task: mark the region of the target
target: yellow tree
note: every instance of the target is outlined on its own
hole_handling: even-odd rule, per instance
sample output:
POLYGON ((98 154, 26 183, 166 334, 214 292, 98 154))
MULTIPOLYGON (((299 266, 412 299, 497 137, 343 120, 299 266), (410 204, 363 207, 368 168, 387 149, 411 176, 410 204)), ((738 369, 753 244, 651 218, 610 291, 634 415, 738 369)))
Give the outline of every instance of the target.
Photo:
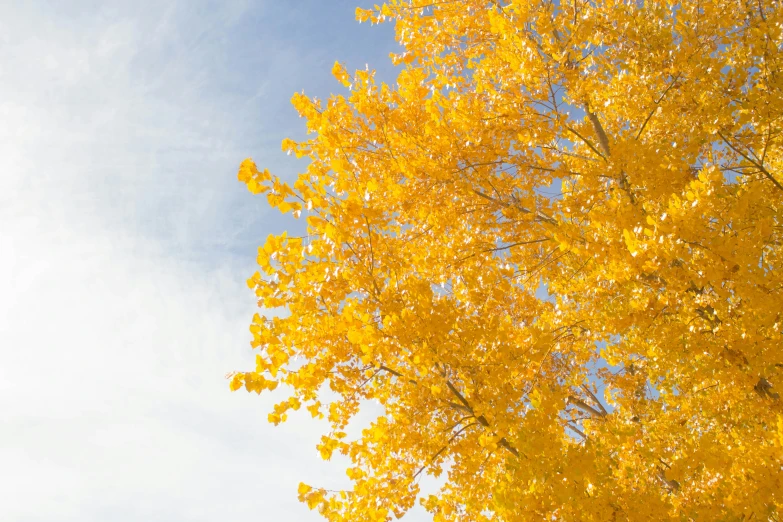
POLYGON ((323 101, 296 94, 292 103, 307 122, 310 140, 283 142, 283 150, 310 160, 293 187, 246 159, 238 174, 252 193, 265 193, 270 205, 306 220, 306 236, 272 235, 259 250, 260 271, 248 281, 264 311, 282 307, 283 313, 254 317, 251 329, 258 352, 256 369, 232 376, 231 388, 259 392, 283 384, 289 393, 268 417, 276 424, 301 406, 332 424, 318 449, 327 460, 336 450, 351 459, 349 491, 330 491, 302 483, 299 497, 332 521, 380 521, 401 515, 419 500, 437 521, 779 520, 783 510, 783 405, 776 389, 783 386, 783 232, 783 8, 773 0, 660 2, 560 0, 393 0, 372 10, 356 10, 359 22, 394 22, 402 52, 391 59, 401 67, 395 85, 377 83, 371 70, 348 71, 338 63, 332 71, 346 92, 323 101), (384 413, 356 438, 346 436, 346 425, 366 400, 381 405, 384 413), (422 475, 442 475, 443 487, 434 495, 418 495, 422 475))

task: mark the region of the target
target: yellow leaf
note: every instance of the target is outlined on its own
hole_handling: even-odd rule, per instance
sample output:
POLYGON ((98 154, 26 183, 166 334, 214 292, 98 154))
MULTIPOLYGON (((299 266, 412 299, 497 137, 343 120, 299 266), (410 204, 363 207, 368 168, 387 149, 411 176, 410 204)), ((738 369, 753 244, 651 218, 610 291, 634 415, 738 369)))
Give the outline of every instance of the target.
POLYGON ((335 62, 332 71, 333 76, 339 81, 346 87, 350 86, 350 77, 345 69, 339 62, 335 62))
POLYGON ((541 396, 540 392, 536 389, 534 389, 529 395, 529 400, 531 404, 534 408, 539 409, 541 405, 541 396))
POLYGON ((242 387, 243 385, 243 381, 242 374, 234 374, 230 382, 230 387, 231 391, 235 391, 242 387))
POLYGON ((627 249, 632 255, 636 255, 637 251, 637 243, 635 239, 627 229, 623 229, 623 235, 627 249))

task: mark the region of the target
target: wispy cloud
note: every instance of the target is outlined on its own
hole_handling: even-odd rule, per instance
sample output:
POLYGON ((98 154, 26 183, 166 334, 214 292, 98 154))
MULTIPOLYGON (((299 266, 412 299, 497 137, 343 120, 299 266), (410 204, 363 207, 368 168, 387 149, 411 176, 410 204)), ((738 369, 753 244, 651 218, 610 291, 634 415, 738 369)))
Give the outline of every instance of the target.
MULTIPOLYGON (((252 365, 247 323, 256 306, 243 281, 252 270, 254 247, 267 233, 282 227, 234 181, 236 165, 245 155, 267 154, 283 173, 292 166, 279 152, 279 139, 301 127, 286 102, 291 92, 311 83, 314 68, 323 70, 318 84, 328 78, 330 54, 318 41, 341 29, 327 25, 308 33, 300 46, 291 43, 299 37, 295 12, 282 9, 279 2, 69 2, 3 2, 0 9, 0 267, 0 520, 220 520, 251 516, 266 520, 314 520, 318 518, 295 500, 298 481, 333 485, 344 480, 339 467, 320 462, 314 449, 321 428, 302 416, 276 429, 264 420, 274 398, 229 394, 223 374, 252 365)), ((338 15, 350 26, 351 2, 302 2, 319 23, 338 15)))
POLYGON ((270 214, 234 180, 239 160, 250 154, 283 175, 292 175, 297 165, 278 151, 281 137, 303 132, 287 102, 292 92, 304 88, 322 96, 334 89, 329 76, 332 61, 387 63, 391 29, 373 32, 352 22, 354 1, 261 2, 157 1, 100 2, 75 0, 67 2, 4 2, 0 9, 0 266, 0 520, 116 521, 135 520, 221 520, 251 516, 263 520, 303 521, 320 519, 295 500, 298 481, 334 486, 346 482, 339 465, 321 462, 314 448, 323 428, 301 414, 278 428, 265 423, 274 398, 228 393, 224 373, 253 366, 247 325, 256 305, 243 280, 253 271, 254 249, 266 235, 289 225, 270 214))
MULTIPOLYGON (((307 423, 297 420, 276 430, 264 422, 271 401, 241 394, 230 396, 221 374, 247 363, 245 324, 250 307, 230 265, 208 271, 180 262, 171 261, 132 238, 108 234, 90 227, 59 227, 47 232, 35 223, 18 225, 11 234, 3 234, 3 251, 17 254, 1 258, 0 271, 14 277, 4 282, 0 326, 3 348, 0 357, 0 409, 3 413, 0 454, 2 465, 0 516, 3 520, 218 520, 263 511, 273 520, 305 520, 309 514, 296 504, 294 492, 299 479, 312 476, 328 481, 329 468, 299 454, 318 439, 307 423)), ((35 209, 47 223, 55 220, 42 209, 35 209)))

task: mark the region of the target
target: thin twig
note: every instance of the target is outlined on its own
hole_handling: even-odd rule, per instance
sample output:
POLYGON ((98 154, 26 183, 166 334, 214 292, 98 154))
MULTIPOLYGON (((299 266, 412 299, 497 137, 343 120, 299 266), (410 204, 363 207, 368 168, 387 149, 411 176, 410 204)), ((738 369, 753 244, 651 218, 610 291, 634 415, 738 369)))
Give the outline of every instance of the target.
POLYGON ((732 144, 719 130, 717 133, 726 144, 735 152, 741 156, 747 161, 754 165, 757 168, 779 189, 783 192, 783 185, 779 182, 775 178, 762 164, 751 158, 732 144))

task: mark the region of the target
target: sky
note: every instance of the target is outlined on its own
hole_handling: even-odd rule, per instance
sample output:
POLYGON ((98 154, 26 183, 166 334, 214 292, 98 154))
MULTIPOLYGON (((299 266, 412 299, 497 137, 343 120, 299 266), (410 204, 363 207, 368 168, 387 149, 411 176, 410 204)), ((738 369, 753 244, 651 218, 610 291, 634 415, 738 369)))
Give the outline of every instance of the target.
MULTIPOLYGON (((285 178, 305 167, 279 150, 283 137, 303 137, 304 125, 288 102, 296 90, 323 97, 342 89, 329 73, 336 59, 353 68, 376 67, 383 79, 394 75, 387 54, 397 49, 391 26, 372 27, 354 21, 355 0, 153 1, 37 1, 0 3, 0 415, 0 521, 215 521, 235 518, 292 522, 321 520, 295 499, 298 482, 335 487, 346 484, 343 462, 323 462, 314 447, 325 428, 303 412, 277 428, 265 422, 276 397, 229 393, 226 373, 253 367, 248 326, 256 304, 244 281, 253 273, 257 247, 267 235, 292 226, 236 181, 237 165, 247 156, 285 178)), ((405 520, 427 520, 422 511, 413 511, 405 520)))

